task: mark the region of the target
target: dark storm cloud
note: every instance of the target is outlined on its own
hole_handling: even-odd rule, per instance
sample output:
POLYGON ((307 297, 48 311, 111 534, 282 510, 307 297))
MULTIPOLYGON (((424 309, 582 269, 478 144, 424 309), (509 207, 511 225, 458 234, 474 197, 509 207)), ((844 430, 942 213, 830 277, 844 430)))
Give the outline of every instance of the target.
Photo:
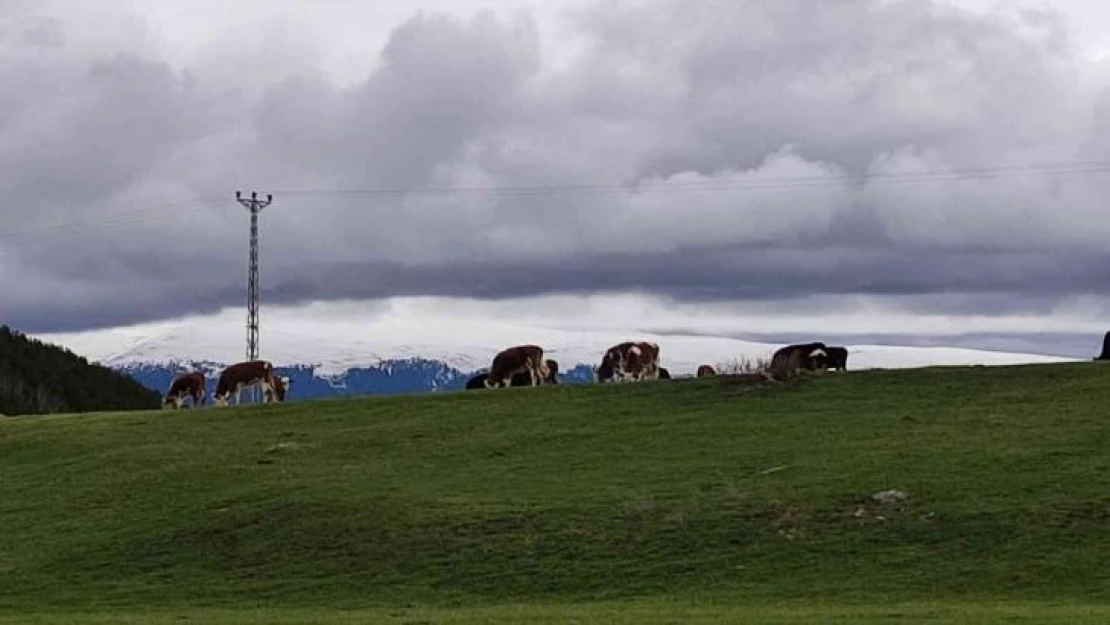
POLYGON ((350 85, 313 70, 313 48, 294 41, 269 66, 243 49, 282 51, 284 42, 243 37, 233 49, 216 42, 187 67, 174 66, 150 50, 150 33, 95 36, 60 3, 6 5, 0 40, 0 105, 0 204, 9 237, 0 236, 0 270, 8 288, 0 314, 9 323, 37 332, 91 328, 239 306, 243 297, 246 215, 230 198, 236 188, 279 192, 263 219, 263 299, 269 303, 408 295, 446 295, 489 298, 634 289, 690 300, 782 300, 787 308, 808 294, 876 294, 914 310, 949 309, 968 314, 1048 306, 1057 298, 1101 290, 1110 221, 1100 218, 1110 176, 1100 174, 884 182, 883 176, 1019 163, 1107 158, 1110 97, 1080 79, 1087 67, 1054 21, 1031 14, 1024 25, 965 14, 927 1, 734 2, 652 0, 615 8, 601 3, 573 14, 582 49, 564 69, 546 72, 549 56, 529 21, 420 15, 398 25, 382 49, 366 49, 366 76, 350 85), (564 192, 328 195, 326 189, 550 186, 564 192), (89 225, 49 230, 67 220, 89 225), (145 208, 149 217, 118 217, 145 208))
MULTIPOLYGON (((315 266, 273 277, 264 298, 267 304, 297 304, 320 299, 369 299, 400 295, 429 295, 490 299, 558 293, 586 293, 628 289, 669 294, 685 302, 727 300, 764 301, 795 312, 826 313, 818 296, 865 292, 891 296, 894 307, 948 314, 1045 312, 1057 298, 1079 291, 1098 292, 1103 285, 1110 254, 1054 259, 1050 256, 956 251, 943 257, 927 251, 881 250, 840 253, 834 250, 776 250, 731 248, 687 251, 674 257, 613 255, 576 258, 556 265, 526 262, 513 265, 478 263, 413 267, 390 263, 315 266), (924 298, 916 294, 946 292, 975 294, 924 298), (827 266, 815 272, 814 264, 827 266)), ((163 301, 155 297, 130 296, 140 304, 133 313, 119 312, 129 321, 141 321, 149 308, 171 315, 175 306, 187 306, 203 312, 214 312, 221 302, 237 303, 243 298, 241 285, 220 289, 215 278, 199 299, 190 290, 163 301)), ((114 302, 129 289, 108 287, 102 293, 81 295, 90 316, 80 321, 80 327, 95 327, 114 311, 114 302)), ((64 314, 59 317, 17 318, 42 333, 66 325, 64 314)), ((182 267, 151 267, 152 273, 175 276, 182 284, 189 280, 182 267)), ((216 267, 202 264, 195 268, 205 274, 216 267)))

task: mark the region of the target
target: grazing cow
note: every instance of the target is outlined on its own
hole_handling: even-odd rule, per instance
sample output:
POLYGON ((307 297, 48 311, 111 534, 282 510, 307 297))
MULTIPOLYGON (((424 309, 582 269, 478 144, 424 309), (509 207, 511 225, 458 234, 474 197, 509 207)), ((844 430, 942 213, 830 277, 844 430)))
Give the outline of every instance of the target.
POLYGON ((274 377, 272 363, 262 360, 257 360, 238 363, 225 368, 218 379, 213 401, 217 406, 227 406, 232 392, 236 397, 236 405, 241 404, 241 392, 249 387, 260 386, 263 392, 263 402, 268 403, 275 401, 284 401, 292 381, 287 377, 274 377))
POLYGON ((824 349, 827 355, 827 364, 829 368, 840 371, 846 371, 846 366, 848 355, 848 351, 845 347, 835 346, 829 346, 824 349))
POLYGON ((1110 332, 1107 332, 1104 336, 1101 353, 1098 357, 1093 360, 1099 361, 1103 361, 1110 360, 1110 332))
POLYGON ((180 409, 186 397, 191 398, 193 408, 203 405, 205 398, 206 381, 204 375, 198 372, 190 372, 177 375, 173 380, 163 400, 162 408, 165 409, 171 406, 175 409, 180 409))
POLYGON ((659 367, 659 379, 672 379, 671 374, 670 376, 669 370, 663 367, 659 367))
POLYGON ((773 356, 770 368, 770 373, 773 378, 780 380, 788 379, 801 370, 816 371, 823 371, 827 369, 828 360, 825 343, 815 342, 804 344, 788 345, 776 351, 773 356))
POLYGON ((659 356, 660 348, 656 343, 648 342, 623 342, 608 349, 604 354, 601 365, 597 368, 597 378, 598 382, 655 379, 660 378, 659 356))
POLYGON ((541 384, 550 377, 543 350, 540 346, 528 344, 508 348, 498 353, 493 360, 488 376, 484 382, 486 388, 505 387, 510 386, 512 377, 518 373, 527 373, 531 387, 541 384))
POLYGON ((697 378, 708 377, 712 377, 717 375, 717 373, 713 367, 709 365, 701 365, 697 368, 696 375, 697 378))

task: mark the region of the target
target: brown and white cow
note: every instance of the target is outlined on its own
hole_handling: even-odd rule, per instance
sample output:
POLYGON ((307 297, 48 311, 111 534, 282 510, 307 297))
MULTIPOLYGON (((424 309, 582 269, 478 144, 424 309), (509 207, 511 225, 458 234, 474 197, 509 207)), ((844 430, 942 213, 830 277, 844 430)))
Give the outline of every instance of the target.
POLYGON ((658 379, 660 375, 659 358, 660 347, 654 342, 633 342, 629 341, 612 346, 605 353, 596 375, 598 381, 602 383, 612 381, 622 382, 627 380, 636 381, 650 379, 658 379))
POLYGON ((241 404, 241 394, 243 390, 257 386, 263 390, 263 401, 270 404, 276 396, 276 401, 284 401, 292 381, 287 377, 274 377, 273 372, 273 366, 269 361, 260 360, 236 363, 224 369, 219 376, 213 398, 214 404, 220 406, 228 405, 230 397, 234 392, 236 399, 236 405, 241 404))
POLYGON ((716 371, 712 366, 708 365, 700 365, 696 371, 696 378, 711 377, 718 375, 716 371))
POLYGON ((192 399, 192 407, 202 406, 205 398, 206 380, 203 374, 199 372, 188 372, 175 376, 162 402, 162 409, 170 408, 180 409, 186 397, 192 399))
POLYGON ((510 387, 513 376, 519 373, 526 373, 529 377, 530 386, 536 386, 549 379, 551 374, 544 356, 544 350, 537 345, 527 344, 508 348, 500 352, 494 357, 487 377, 484 381, 484 385, 488 388, 503 387, 510 387))

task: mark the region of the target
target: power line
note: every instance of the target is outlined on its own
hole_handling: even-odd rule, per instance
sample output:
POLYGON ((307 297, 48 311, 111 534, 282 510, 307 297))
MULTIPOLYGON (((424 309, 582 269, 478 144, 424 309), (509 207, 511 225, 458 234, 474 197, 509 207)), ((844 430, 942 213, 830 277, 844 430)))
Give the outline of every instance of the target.
POLYGON ((92 219, 63 222, 35 228, 0 233, 0 243, 14 243, 31 242, 48 238, 54 234, 67 232, 79 228, 82 234, 107 230, 120 226, 143 222, 172 212, 178 214, 195 212, 213 207, 220 196, 209 196, 186 201, 182 201, 141 209, 117 213, 113 213, 92 219))
POLYGON ((562 193, 643 194, 714 190, 772 189, 853 184, 926 182, 968 179, 969 180, 1029 176, 1110 173, 1110 161, 1081 161, 1077 162, 979 168, 956 169, 940 172, 896 172, 860 175, 856 178, 836 175, 765 178, 753 180, 710 180, 683 182, 673 181, 649 181, 646 186, 604 184, 592 185, 566 185, 415 188, 350 189, 284 189, 276 192, 293 197, 356 196, 457 195, 549 195, 562 193))
MULTIPOLYGON (((863 175, 854 178, 834 175, 763 178, 753 180, 652 181, 640 186, 607 184, 587 185, 508 186, 472 187, 351 189, 287 189, 273 192, 295 199, 359 197, 446 196, 484 195, 521 197, 566 194, 634 194, 638 195, 724 191, 744 191, 873 184, 895 184, 1004 178, 1102 174, 1110 172, 1110 161, 1079 161, 982 168, 957 169, 941 172, 897 172, 863 175)), ((217 194, 188 200, 106 215, 97 218, 57 223, 46 226, 0 233, 0 244, 13 245, 38 242, 76 231, 82 236, 137 224, 172 213, 179 214, 196 212, 212 208, 223 202, 217 194)))

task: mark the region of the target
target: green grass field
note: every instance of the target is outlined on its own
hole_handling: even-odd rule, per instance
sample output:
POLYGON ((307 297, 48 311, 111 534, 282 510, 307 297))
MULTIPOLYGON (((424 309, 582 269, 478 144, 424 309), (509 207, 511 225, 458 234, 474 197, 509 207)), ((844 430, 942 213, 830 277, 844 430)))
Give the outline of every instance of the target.
POLYGON ((839 623, 952 622, 1107 623, 1110 615, 1110 366, 1079 364, 854 372, 768 390, 726 386, 715 380, 482 391, 208 410, 0 419, 0 623, 421 623, 839 623), (881 505, 869 496, 892 488, 908 493, 901 504, 881 505))

